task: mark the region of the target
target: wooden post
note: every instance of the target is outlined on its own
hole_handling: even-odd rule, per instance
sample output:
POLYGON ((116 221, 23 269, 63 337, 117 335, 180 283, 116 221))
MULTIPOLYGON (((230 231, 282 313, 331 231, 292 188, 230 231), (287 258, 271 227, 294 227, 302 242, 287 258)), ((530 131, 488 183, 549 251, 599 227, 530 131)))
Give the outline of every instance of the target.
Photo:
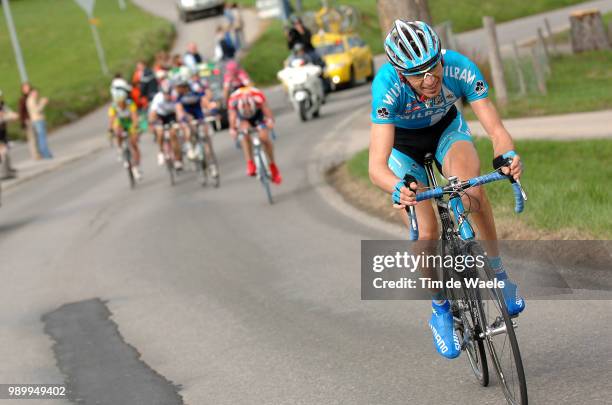
POLYGON ((538 37, 537 44, 537 48, 538 52, 541 57, 543 67, 546 74, 549 75, 551 74, 551 69, 549 61, 549 53, 540 28, 538 28, 537 31, 538 37))
POLYGON ((446 49, 450 49, 450 45, 448 36, 447 35, 448 31, 446 27, 449 22, 445 21, 441 23, 434 27, 434 29, 438 36, 440 40, 442 48, 446 49))
POLYGON ((526 85, 524 76, 522 68, 520 64, 519 56, 517 47, 516 42, 513 42, 513 58, 515 66, 517 73, 517 78, 519 86, 519 94, 522 96, 526 94, 526 85))
POLYGON ((547 58, 549 57, 549 51, 541 29, 542 28, 537 28, 537 41, 544 51, 547 58))
POLYGON ((593 50, 610 49, 610 44, 606 34, 602 17, 599 10, 593 9, 591 10, 574 11, 570 16, 571 32, 571 39, 572 51, 576 53, 593 50))
POLYGON ((452 21, 448 20, 448 28, 447 35, 449 43, 450 48, 454 50, 458 50, 458 45, 456 37, 454 34, 452 26, 452 21))
POLYGON ((483 16, 483 22, 487 39, 489 54, 489 61, 491 68, 494 87, 497 101, 500 106, 505 106, 507 103, 507 91, 504 76, 503 66, 498 43, 494 18, 489 16, 483 16))
POLYGON ((548 41, 551 46, 553 55, 554 54, 558 54, 558 52, 555 41, 549 21, 547 18, 544 18, 545 28, 546 28, 548 41))
POLYGON ((541 94, 546 95, 547 91, 544 71, 541 65, 539 57, 537 54, 536 48, 532 47, 531 50, 532 61, 536 78, 538 89, 541 94))

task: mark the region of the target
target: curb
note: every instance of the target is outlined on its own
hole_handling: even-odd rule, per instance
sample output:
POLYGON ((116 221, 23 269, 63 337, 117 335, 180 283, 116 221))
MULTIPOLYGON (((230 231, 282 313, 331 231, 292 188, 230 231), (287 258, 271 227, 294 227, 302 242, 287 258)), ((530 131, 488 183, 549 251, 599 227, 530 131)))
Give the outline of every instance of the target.
POLYGON ((307 173, 307 180, 322 198, 332 207, 353 221, 357 221, 365 226, 389 235, 389 239, 406 239, 406 230, 399 224, 392 224, 370 215, 348 203, 341 194, 336 191, 325 179, 325 173, 333 167, 345 162, 350 155, 347 146, 348 142, 344 141, 351 136, 351 131, 345 131, 359 114, 364 114, 365 110, 369 111, 370 106, 366 108, 359 108, 335 125, 312 150, 308 158, 307 173))
POLYGON ((2 182, 2 188, 4 191, 12 189, 24 183, 39 177, 43 175, 57 170, 72 163, 76 162, 86 157, 97 153, 108 147, 108 144, 96 146, 81 153, 73 154, 56 160, 48 166, 42 169, 24 175, 12 180, 2 182))

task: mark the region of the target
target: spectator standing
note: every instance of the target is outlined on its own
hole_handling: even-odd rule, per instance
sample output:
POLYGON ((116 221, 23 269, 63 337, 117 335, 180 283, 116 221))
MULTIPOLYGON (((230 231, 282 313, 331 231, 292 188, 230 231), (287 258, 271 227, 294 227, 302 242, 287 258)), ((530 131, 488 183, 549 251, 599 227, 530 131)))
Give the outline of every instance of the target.
POLYGON ((224 6, 224 16, 226 20, 226 26, 229 27, 229 30, 233 30, 234 24, 235 22, 234 15, 231 4, 225 1, 224 6))
POLYGON ((138 63, 142 68, 142 72, 140 78, 140 92, 141 96, 145 98, 147 102, 145 103, 143 99, 143 103, 146 107, 153 98, 158 91, 158 85, 154 71, 150 67, 146 65, 144 61, 138 63))
POLYGON ((233 59, 235 56, 236 51, 233 45, 230 40, 228 40, 227 30, 222 26, 218 26, 216 35, 215 60, 227 61, 233 59))
POLYGON ((31 85, 26 82, 21 84, 21 92, 22 94, 19 100, 19 118, 22 130, 25 130, 31 158, 38 161, 41 158, 38 147, 36 138, 30 117, 28 112, 27 103, 28 96, 31 91, 31 85))
POLYGON ((5 104, 2 91, 0 89, 0 180, 10 179, 16 177, 16 170, 11 166, 9 153, 8 142, 9 142, 8 137, 7 122, 18 119, 18 114, 14 112, 5 104))
POLYGON ((48 147, 47 140, 47 134, 46 121, 44 113, 48 100, 46 97, 40 98, 39 95, 38 90, 32 87, 26 101, 27 109, 29 116, 35 131, 38 143, 38 149, 42 158, 46 159, 50 159, 53 157, 48 147))
POLYGON ((245 45, 244 34, 244 22, 240 8, 238 4, 234 2, 231 8, 231 11, 233 15, 234 44, 237 52, 245 45))
POLYGON ((197 46, 194 42, 190 42, 187 47, 187 52, 183 56, 183 64, 191 70, 191 74, 197 72, 197 66, 203 62, 203 59, 198 51, 197 46))

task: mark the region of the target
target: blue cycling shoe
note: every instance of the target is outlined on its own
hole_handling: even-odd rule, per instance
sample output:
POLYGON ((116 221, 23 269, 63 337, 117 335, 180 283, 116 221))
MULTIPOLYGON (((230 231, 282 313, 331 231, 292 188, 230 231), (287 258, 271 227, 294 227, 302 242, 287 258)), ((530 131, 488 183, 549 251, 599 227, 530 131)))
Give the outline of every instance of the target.
POLYGON ((525 299, 518 294, 518 289, 517 285, 513 283, 509 280, 505 274, 497 274, 496 277, 498 281, 504 281, 504 286, 502 289, 502 293, 508 310, 508 314, 511 316, 517 315, 524 310, 525 306, 525 299))
POLYGON ((432 302, 432 316, 429 322, 429 326, 433 334, 433 342, 439 354, 447 358, 452 359, 457 357, 460 355, 461 349, 458 337, 454 329, 454 324, 453 317, 450 311, 450 305, 448 301, 441 305, 438 305, 434 302, 432 302))

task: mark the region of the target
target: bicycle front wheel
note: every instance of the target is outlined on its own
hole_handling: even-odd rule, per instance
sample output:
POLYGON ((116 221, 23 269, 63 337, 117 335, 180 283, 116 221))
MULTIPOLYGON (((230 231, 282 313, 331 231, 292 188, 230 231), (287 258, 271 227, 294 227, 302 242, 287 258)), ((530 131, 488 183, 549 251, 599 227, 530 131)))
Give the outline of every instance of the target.
POLYGON ((263 151, 259 150, 257 154, 257 159, 258 163, 257 163, 259 171, 259 177, 262 184, 266 193, 269 204, 273 204, 274 203, 271 191, 270 182, 270 177, 267 166, 266 161, 262 156, 263 151))
POLYGON ((214 187, 217 188, 220 186, 220 178, 219 167, 210 136, 206 137, 204 142, 207 147, 203 149, 206 157, 207 167, 207 173, 209 177, 213 179, 214 187))
MULTIPOLYGON (((129 145, 125 145, 124 148, 123 153, 124 165, 126 169, 128 174, 129 184, 131 189, 134 189, 136 184, 134 176, 132 164, 131 159, 131 153, 129 145)), ((127 143, 127 140, 123 142, 127 143)))
MULTIPOLYGON (((481 336, 484 340, 507 402, 512 405, 528 405, 528 400, 526 378, 515 329, 516 325, 509 316, 502 292, 499 288, 484 288, 480 290, 483 298, 481 309, 481 317, 484 327, 481 336)), ((481 246, 475 242, 471 242, 466 245, 466 255, 485 258, 483 267, 479 269, 477 279, 487 282, 495 281, 495 275, 481 246)))

